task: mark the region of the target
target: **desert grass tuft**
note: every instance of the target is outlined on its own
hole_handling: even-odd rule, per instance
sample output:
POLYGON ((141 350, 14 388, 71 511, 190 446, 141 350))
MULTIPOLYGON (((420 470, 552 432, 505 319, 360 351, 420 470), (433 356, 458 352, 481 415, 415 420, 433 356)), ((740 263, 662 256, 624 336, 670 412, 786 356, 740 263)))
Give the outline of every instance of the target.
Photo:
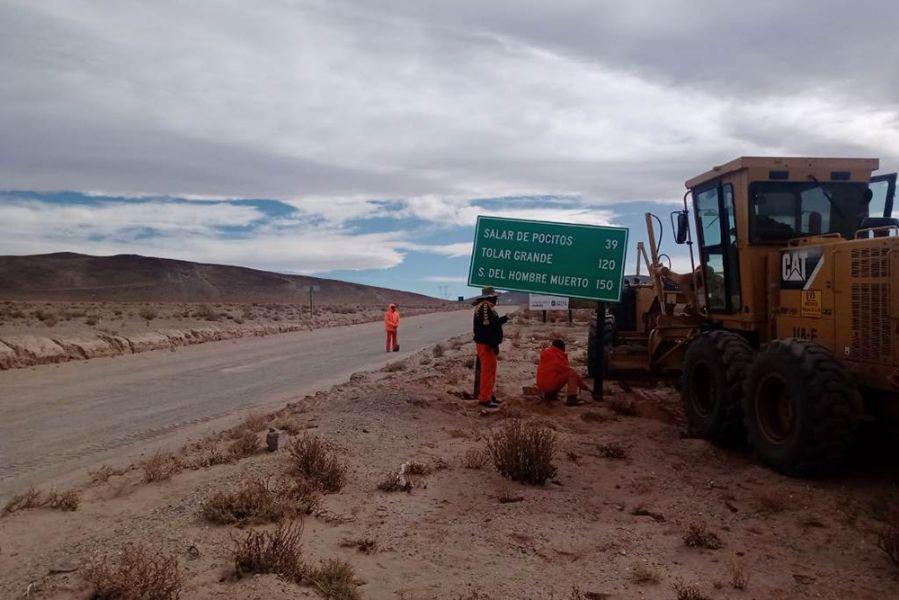
POLYGON ((256 454, 261 451, 261 446, 258 433, 250 431, 245 431, 229 445, 228 452, 236 461, 256 454))
POLYGON ((183 582, 176 557, 149 551, 142 546, 126 545, 122 549, 115 564, 108 556, 97 558, 82 569, 82 575, 92 588, 90 599, 95 600, 177 600, 181 597, 183 582))
POLYGON ((727 567, 730 575, 730 581, 732 589, 740 590, 744 590, 747 588, 750 578, 750 573, 745 563, 734 556, 728 563, 727 567))
POLYGON ((693 584, 687 584, 683 582, 678 582, 673 585, 677 600, 711 600, 708 596, 703 593, 699 587, 693 584))
POLYGON ((26 510, 42 508, 64 511, 75 511, 79 507, 81 498, 79 490, 73 489, 61 491, 53 489, 46 492, 42 492, 33 488, 30 488, 23 493, 13 496, 4 506, 0 512, 0 516, 26 510))
POLYGON ((721 548, 723 544, 717 534, 709 530, 704 523, 699 522, 695 522, 690 524, 682 539, 685 546, 713 550, 721 548))
POLYGON ((201 515, 207 520, 215 523, 244 525, 254 523, 277 522, 286 518, 292 518, 311 513, 318 505, 318 493, 306 480, 282 480, 272 483, 259 479, 251 479, 244 482, 235 490, 228 492, 217 491, 207 498, 201 508, 201 515))
POLYGON ((356 600, 361 597, 357 589, 354 573, 351 566, 346 562, 335 559, 329 559, 314 567, 307 570, 307 578, 325 597, 335 600, 356 600))
POLYGON ((601 443, 596 445, 597 452, 600 457, 615 460, 621 460, 627 458, 627 452, 624 447, 617 443, 601 443))
POLYGON ((639 416, 639 411, 633 398, 628 397, 614 396, 609 401, 608 405, 611 410, 617 414, 627 416, 639 416))
POLYGON ((302 523, 292 522, 277 527, 274 531, 249 531, 244 536, 232 539, 231 557, 233 564, 233 577, 237 579, 254 574, 275 574, 289 581, 303 582, 304 566, 302 559, 300 539, 303 531, 302 523))
POLYGON ((330 445, 317 436, 309 433, 305 433, 291 441, 287 448, 295 471, 312 482, 319 488, 326 492, 338 492, 345 484, 348 467, 346 463, 340 459, 330 445))
POLYGON ((899 568, 899 527, 891 524, 887 524, 878 532, 877 547, 885 553, 896 567, 899 568))
POLYGON ((557 469, 552 463, 554 457, 557 435, 549 428, 538 425, 526 425, 518 419, 512 419, 498 430, 488 437, 487 448, 498 472, 509 479, 532 485, 542 485, 546 480, 555 476, 557 469))
POLYGON ((140 465, 144 472, 144 482, 149 483, 169 480, 175 474, 183 470, 185 465, 182 459, 176 456, 171 452, 157 451, 145 460, 140 465))
POLYGON ((650 565, 643 564, 641 563, 636 565, 631 572, 629 577, 630 581, 639 585, 654 585, 660 583, 661 577, 657 569, 650 565))
POLYGON ((482 447, 478 446, 473 446, 467 450, 462 460, 462 464, 464 468, 477 470, 485 466, 490 459, 490 455, 488 451, 482 447))

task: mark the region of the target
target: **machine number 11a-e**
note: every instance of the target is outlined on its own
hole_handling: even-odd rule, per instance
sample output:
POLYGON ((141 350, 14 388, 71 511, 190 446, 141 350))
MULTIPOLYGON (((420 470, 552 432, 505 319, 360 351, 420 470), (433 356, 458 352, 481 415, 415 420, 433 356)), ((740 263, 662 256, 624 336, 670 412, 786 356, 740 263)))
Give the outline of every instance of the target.
POLYGON ((798 327, 794 326, 792 329, 792 337, 797 338, 810 340, 814 340, 818 338, 818 332, 817 328, 812 328, 798 327))

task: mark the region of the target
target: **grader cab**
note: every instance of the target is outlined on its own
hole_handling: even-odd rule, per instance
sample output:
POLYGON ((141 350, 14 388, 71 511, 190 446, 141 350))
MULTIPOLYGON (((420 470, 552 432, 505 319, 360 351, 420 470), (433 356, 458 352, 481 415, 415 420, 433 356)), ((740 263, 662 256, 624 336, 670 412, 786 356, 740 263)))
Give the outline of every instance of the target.
POLYGON ((762 461, 789 475, 826 472, 842 464, 856 441, 859 423, 868 416, 899 416, 899 221, 891 217, 896 174, 872 177, 880 162, 876 159, 742 157, 687 181, 684 209, 670 215, 677 243, 688 244, 695 266, 689 273, 672 273, 656 245, 655 216, 647 215, 650 251, 640 250, 651 280, 630 286, 616 310, 614 339, 605 350, 610 371, 644 368, 659 373, 678 373, 687 421, 693 433, 725 445, 748 439, 762 461))

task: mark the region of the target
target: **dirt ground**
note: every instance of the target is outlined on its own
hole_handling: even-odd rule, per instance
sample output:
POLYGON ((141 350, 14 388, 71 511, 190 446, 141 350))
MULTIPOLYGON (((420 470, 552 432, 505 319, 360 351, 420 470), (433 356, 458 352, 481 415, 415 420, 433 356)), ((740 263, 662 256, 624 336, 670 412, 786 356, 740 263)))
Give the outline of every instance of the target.
MULTIPOLYGON (((256 303, 165 303, 65 302, 24 302, 0 301, 0 369, 14 368, 169 348, 212 341, 354 324, 380 320, 386 307, 358 305, 324 305, 314 307, 314 315, 310 315, 309 305, 256 303)), ((401 306, 401 313, 406 316, 448 309, 443 305, 436 304, 431 306, 401 306)))
MULTIPOLYGON (((374 373, 360 373, 328 392, 295 400, 277 415, 248 420, 260 428, 289 419, 298 435, 309 431, 333 443, 349 467, 345 488, 322 497, 320 508, 303 520, 303 553, 306 560, 341 559, 353 566, 361 597, 373 599, 597 599, 601 598, 878 599, 899 597, 899 570, 877 546, 877 534, 896 497, 896 466, 869 467, 838 478, 816 481, 785 478, 755 463, 746 450, 725 450, 683 435, 678 395, 671 387, 607 382, 605 401, 576 407, 547 403, 523 390, 532 384, 538 351, 554 337, 567 338, 574 365, 584 369, 586 322, 545 324, 516 315, 508 326, 499 369, 498 396, 505 401, 498 413, 484 416, 464 395, 471 387, 474 345, 460 337, 374 373), (500 476, 489 462, 474 469, 469 453, 484 446, 487 435, 516 418, 555 431, 557 475, 541 487, 513 483, 500 476), (414 479, 411 491, 383 492, 377 486, 411 459, 432 466, 434 472, 414 479), (684 535, 690 531, 716 534, 720 549, 687 547, 684 535), (341 542, 373 539, 374 550, 365 554, 341 542)), ((213 491, 230 489, 251 476, 276 477, 288 469, 285 451, 257 454, 233 464, 185 470, 162 482, 145 484, 140 466, 81 488, 81 503, 74 513, 39 508, 0 517, 0 598, 85 598, 92 591, 82 578, 86 561, 135 541, 158 555, 175 555, 185 580, 183 598, 228 599, 317 598, 317 591, 266 574, 230 581, 231 547, 248 531, 273 530, 273 524, 239 528, 206 523, 199 514, 200 506, 213 491)), ((184 448, 180 454, 188 459, 199 450, 184 448)))

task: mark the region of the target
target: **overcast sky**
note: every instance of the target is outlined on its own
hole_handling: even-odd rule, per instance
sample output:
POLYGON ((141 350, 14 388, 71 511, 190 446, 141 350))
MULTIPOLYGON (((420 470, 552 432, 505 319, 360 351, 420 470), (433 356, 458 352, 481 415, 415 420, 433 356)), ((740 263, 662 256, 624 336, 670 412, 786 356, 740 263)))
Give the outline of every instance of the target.
POLYGON ((0 194, 0 254, 69 250, 93 253, 133 252, 342 277, 435 293, 444 282, 461 294, 475 215, 484 213, 641 227, 640 211, 680 199, 685 179, 742 154, 880 156, 883 171, 899 167, 899 1, 728 2, 659 0, 655 2, 389 1, 26 1, 0 1, 0 189, 20 192, 0 194))

